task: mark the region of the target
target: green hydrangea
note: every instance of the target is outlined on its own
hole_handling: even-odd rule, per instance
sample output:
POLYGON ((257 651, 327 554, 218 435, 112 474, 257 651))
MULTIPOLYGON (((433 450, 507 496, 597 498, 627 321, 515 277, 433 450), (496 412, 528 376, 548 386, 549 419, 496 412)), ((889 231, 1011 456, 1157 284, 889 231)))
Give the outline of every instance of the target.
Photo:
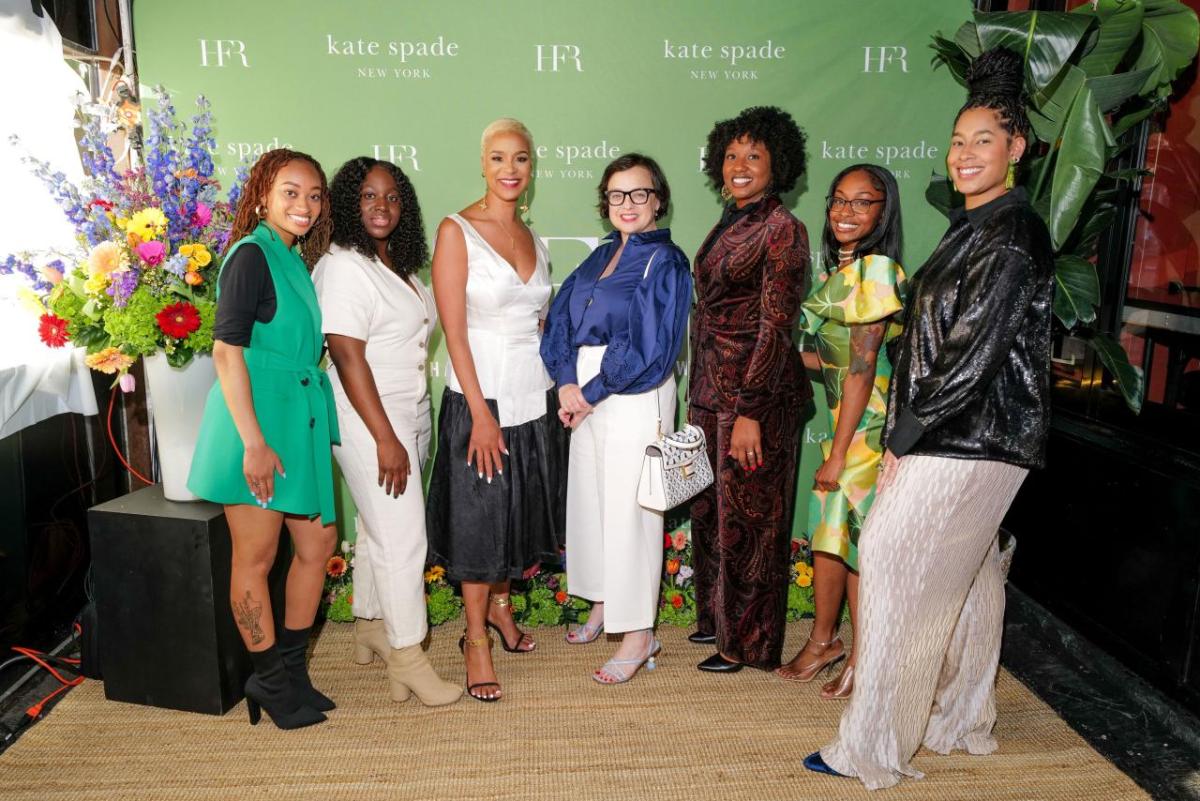
POLYGON ((346 590, 335 595, 333 602, 329 604, 325 612, 326 619, 335 622, 347 623, 355 621, 352 606, 350 600, 352 593, 352 589, 348 588, 346 590))
POLYGON ((201 320, 200 327, 186 338, 183 344, 194 353, 202 354, 211 352, 213 347, 213 330, 215 319, 216 305, 215 301, 206 299, 197 299, 194 304, 199 312, 201 320))
POLYGON ((462 608, 462 602, 450 585, 444 582, 427 585, 427 608, 430 626, 436 626, 456 618, 460 615, 462 608))
POLYGON ((811 587, 804 588, 799 586, 793 581, 789 586, 787 604, 787 621, 793 621, 816 614, 813 596, 813 591, 811 587))
POLYGON ((104 313, 104 329, 112 339, 112 343, 129 355, 150 355, 158 351, 161 333, 154 317, 165 305, 161 299, 157 298, 145 286, 139 286, 130 297, 127 305, 123 308, 112 307, 104 313))

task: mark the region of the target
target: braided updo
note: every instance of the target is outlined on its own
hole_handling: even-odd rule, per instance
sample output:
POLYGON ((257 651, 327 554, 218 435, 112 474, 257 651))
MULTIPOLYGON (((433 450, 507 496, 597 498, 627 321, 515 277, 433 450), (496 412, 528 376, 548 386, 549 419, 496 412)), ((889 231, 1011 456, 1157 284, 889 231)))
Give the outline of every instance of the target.
POLYGON ((986 108, 996 112, 1001 125, 1009 135, 1028 138, 1030 123, 1025 110, 1024 65, 1022 57, 1011 50, 1001 47, 996 47, 982 53, 969 67, 965 76, 968 87, 968 98, 956 117, 969 109, 986 108))

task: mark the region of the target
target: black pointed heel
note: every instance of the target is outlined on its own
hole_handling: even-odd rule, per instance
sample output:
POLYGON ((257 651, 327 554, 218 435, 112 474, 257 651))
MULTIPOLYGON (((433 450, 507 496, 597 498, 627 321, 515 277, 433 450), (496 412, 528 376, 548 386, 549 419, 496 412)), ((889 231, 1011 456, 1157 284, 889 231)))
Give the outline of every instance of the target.
POLYGON ((264 710, 278 728, 287 730, 305 727, 326 721, 325 715, 302 702, 294 686, 290 681, 285 667, 276 646, 272 645, 263 651, 250 653, 255 672, 247 679, 244 689, 251 726, 261 721, 261 715, 264 710))
POLYGON ((247 698, 247 707, 249 715, 249 719, 250 725, 257 725, 261 719, 261 706, 255 701, 253 699, 247 698))

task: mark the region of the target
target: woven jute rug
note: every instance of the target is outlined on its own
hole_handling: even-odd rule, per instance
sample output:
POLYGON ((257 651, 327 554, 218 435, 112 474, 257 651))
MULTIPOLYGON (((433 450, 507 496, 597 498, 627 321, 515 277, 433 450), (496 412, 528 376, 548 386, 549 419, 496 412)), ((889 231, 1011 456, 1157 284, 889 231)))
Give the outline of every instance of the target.
MULTIPOLYGON (((937 801, 1125 800, 1149 798, 1009 674, 1001 674, 998 689, 1000 751, 987 757, 918 755, 914 763, 928 778, 870 794, 855 780, 818 776, 803 770, 799 760, 832 737, 843 704, 819 699, 819 684, 793 685, 754 669, 718 677, 694 669, 710 650, 687 643, 683 630, 664 628, 658 670, 640 673, 630 684, 612 687, 595 685, 589 675, 615 647, 615 641, 567 646, 559 629, 535 630, 539 647, 529 656, 495 652, 505 700, 489 705, 465 698, 451 707, 430 710, 413 699, 400 705, 388 700, 382 664, 358 667, 350 661, 351 627, 329 623, 313 648, 314 681, 340 704, 324 725, 283 733, 266 721, 251 728, 242 703, 222 719, 105 701, 101 684, 86 681, 0 758, 0 799, 7 801, 235 801, 242 799, 298 799, 363 801, 497 799, 784 801, 880 798, 937 801)), ((442 675, 459 680, 464 674, 452 623, 433 631, 430 656, 442 675)), ((789 656, 804 642, 810 622, 790 625, 786 652, 789 656)))

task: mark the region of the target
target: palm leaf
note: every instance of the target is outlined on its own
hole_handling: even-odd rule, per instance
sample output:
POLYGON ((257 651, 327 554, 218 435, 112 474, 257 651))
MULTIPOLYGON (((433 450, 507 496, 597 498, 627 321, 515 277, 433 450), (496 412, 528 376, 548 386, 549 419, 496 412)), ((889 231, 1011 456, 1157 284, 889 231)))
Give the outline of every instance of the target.
POLYGON ((1100 287, 1094 263, 1070 254, 1057 257, 1055 264, 1056 291, 1053 304, 1054 312, 1068 330, 1072 328, 1079 322, 1088 323, 1094 320, 1096 316, 1095 307, 1100 303, 1100 287))
POLYGON ((1000 46, 1024 55, 1031 92, 1041 91, 1054 82, 1095 23, 1093 18, 1075 13, 1035 12, 1020 12, 976 13, 975 18, 979 39, 985 50, 1000 46))
POLYGON ((1114 73, 1128 50, 1141 34, 1144 10, 1141 0, 1100 0, 1095 9, 1088 3, 1071 12, 1097 18, 1100 23, 1095 43, 1080 61, 1079 66, 1091 77, 1109 76, 1114 73))
POLYGON ((1127 354, 1117 341, 1106 333, 1097 333, 1088 339, 1088 343, 1097 354, 1105 368, 1114 378, 1127 404, 1134 413, 1139 413, 1142 405, 1144 392, 1144 376, 1140 368, 1134 366, 1129 362, 1127 354))
POLYGON ((1171 82, 1196 56, 1200 27, 1196 13, 1176 0, 1145 0, 1145 10, 1142 26, 1142 47, 1132 69, 1151 68, 1151 73, 1141 89, 1142 94, 1154 94, 1164 98, 1169 95, 1171 82))
POLYGON ((1130 71, 1089 78, 1087 82, 1102 112, 1107 113, 1114 111, 1132 97, 1138 94, 1155 70, 1154 66, 1130 71))
POLYGON ((1077 94, 1063 130, 1061 147, 1055 163, 1051 191, 1051 213, 1048 223, 1055 250, 1060 249, 1075 227, 1081 210, 1091 194, 1106 166, 1108 147, 1115 145, 1107 124, 1089 88, 1085 85, 1077 94))

